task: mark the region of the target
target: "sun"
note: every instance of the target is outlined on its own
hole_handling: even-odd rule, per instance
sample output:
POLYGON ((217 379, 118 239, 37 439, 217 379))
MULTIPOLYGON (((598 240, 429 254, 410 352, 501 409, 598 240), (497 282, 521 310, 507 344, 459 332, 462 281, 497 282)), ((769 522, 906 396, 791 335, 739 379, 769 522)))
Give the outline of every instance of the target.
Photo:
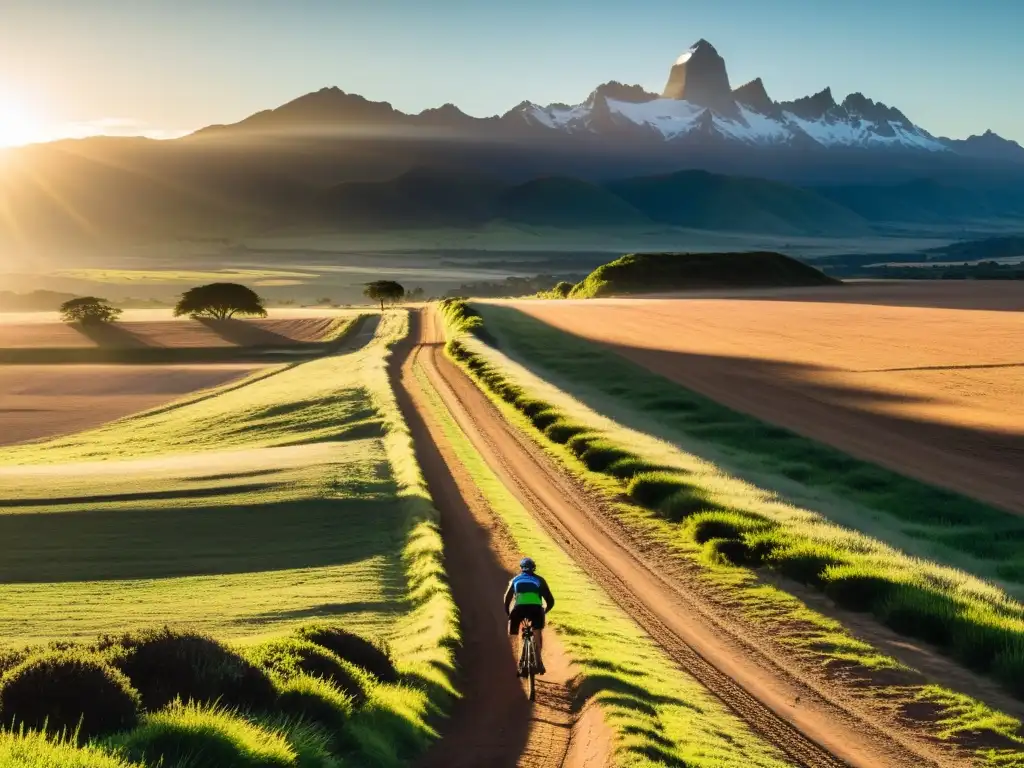
POLYGON ((15 103, 0 99, 0 147, 8 147, 21 145, 44 140, 41 124, 28 112, 15 103))

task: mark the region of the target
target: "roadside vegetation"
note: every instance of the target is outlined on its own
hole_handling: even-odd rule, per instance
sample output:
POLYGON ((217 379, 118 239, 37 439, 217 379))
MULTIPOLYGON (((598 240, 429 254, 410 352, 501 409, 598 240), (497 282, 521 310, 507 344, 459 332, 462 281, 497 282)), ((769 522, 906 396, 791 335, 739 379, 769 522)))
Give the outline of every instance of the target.
POLYGON ((74 767, 396 766, 405 764, 437 736, 427 721, 449 706, 458 622, 443 571, 440 529, 386 375, 390 348, 408 332, 407 314, 401 311, 382 318, 373 342, 359 351, 287 366, 84 433, 4 450, 0 473, 0 683, 0 766, 74 767))
MULTIPOLYGON (((741 453, 802 466, 801 482, 842 493, 848 483, 874 531, 886 530, 880 521, 900 513, 900 524, 930 541, 949 538, 950 548, 979 546, 985 537, 993 548, 999 547, 1013 518, 979 504, 909 481, 718 406, 585 341, 572 338, 507 308, 486 306, 483 317, 463 301, 441 303, 450 329, 448 351, 512 419, 532 431, 544 447, 610 502, 620 522, 630 530, 666 548, 717 592, 723 604, 739 609, 781 643, 814 664, 854 666, 870 679, 873 670, 881 680, 901 666, 787 593, 765 582, 759 574, 774 572, 787 581, 822 591, 844 609, 869 613, 900 634, 929 642, 969 668, 992 676, 1014 695, 1024 698, 1024 607, 1001 587, 959 570, 909 555, 849 524, 792 504, 685 450, 713 446, 731 460, 741 453), (593 410, 558 387, 576 394, 583 391, 646 413, 652 421, 677 427, 679 439, 667 442, 628 428, 593 410), (495 344, 544 373, 542 379, 498 350, 495 344), (974 540, 956 543, 953 532, 974 540), (1002 525, 993 534, 984 527, 1002 525)), ((972 725, 946 732, 944 738, 958 739, 973 727, 1006 748, 985 757, 993 761, 1020 757, 1024 739, 1019 722, 981 707, 964 706, 964 697, 919 685, 900 694, 909 709, 920 699, 944 712, 956 698, 958 717, 972 725)), ((1008 559, 1020 554, 1007 546, 1008 559)))
POLYGON ((574 562, 542 528, 489 467, 457 424, 421 369, 415 371, 419 385, 428 398, 432 417, 438 421, 460 462, 521 551, 530 553, 546 572, 558 574, 558 608, 549 619, 580 674, 574 685, 578 707, 591 700, 599 705, 614 736, 614 765, 624 768, 635 766, 687 766, 704 767, 789 765, 786 757, 764 742, 701 685, 677 666, 574 562))

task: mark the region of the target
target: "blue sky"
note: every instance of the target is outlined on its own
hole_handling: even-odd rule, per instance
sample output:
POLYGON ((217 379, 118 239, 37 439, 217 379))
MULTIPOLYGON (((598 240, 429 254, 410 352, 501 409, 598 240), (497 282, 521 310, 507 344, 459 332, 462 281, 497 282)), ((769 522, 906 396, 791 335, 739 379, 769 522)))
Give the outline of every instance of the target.
POLYGON ((597 84, 614 79, 661 91, 673 59, 701 36, 711 41, 726 59, 734 86, 761 75, 773 99, 791 99, 831 86, 838 99, 853 90, 898 107, 932 133, 960 137, 990 129, 1024 143, 1024 3, 1019 0, 651 0, 571 2, 556 0, 145 0, 0 0, 0 115, 29 114, 36 129, 48 132, 172 133, 237 119, 329 84, 412 112, 451 101, 475 116, 503 112, 522 100, 580 102, 597 84))

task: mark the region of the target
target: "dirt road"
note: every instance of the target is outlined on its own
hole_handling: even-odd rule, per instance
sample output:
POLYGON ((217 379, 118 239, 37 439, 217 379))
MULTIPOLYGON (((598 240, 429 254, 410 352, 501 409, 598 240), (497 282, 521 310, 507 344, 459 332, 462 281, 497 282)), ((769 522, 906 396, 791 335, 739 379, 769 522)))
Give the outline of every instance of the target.
POLYGON ((441 427, 431 415, 413 371, 416 366, 427 364, 438 348, 422 335, 418 314, 413 314, 412 338, 416 341, 399 349, 392 363, 392 376, 400 406, 415 439, 418 458, 441 516, 446 566, 459 611, 463 644, 458 657, 461 696, 451 720, 444 725, 445 736, 419 764, 423 768, 472 768, 476 766, 543 768, 566 765, 572 719, 569 662, 552 632, 547 633, 545 651, 547 674, 538 680, 536 703, 531 705, 515 672, 515 656, 505 629, 505 615, 500 599, 520 557, 505 531, 446 442, 441 427))
POLYGON ((1015 294, 1024 306, 1024 287, 973 286, 968 283, 936 293, 930 286, 867 286, 766 297, 600 300, 581 302, 519 302, 516 308, 562 330, 605 345, 634 362, 735 409, 834 446, 854 456, 1024 514, 1024 398, 1024 312, 1005 311, 1015 294), (985 309, 987 292, 992 292, 991 305, 1000 309, 985 309))
MULTIPOLYGON (((418 345, 410 354, 407 366, 420 365, 457 422, 492 469, 563 547, 670 655, 764 737, 787 753, 797 764, 809 766, 911 766, 956 764, 871 723, 791 672, 781 663, 744 639, 742 630, 712 615, 700 605, 698 598, 652 563, 612 525, 595 500, 560 472, 530 440, 508 424, 475 385, 443 355, 441 328, 432 312, 426 311, 418 345)), ((464 513, 451 511, 472 505, 473 489, 446 481, 453 465, 445 458, 444 437, 421 427, 415 433, 430 486, 441 490, 436 499, 445 517, 464 513)), ((470 543, 456 539, 452 556, 469 557, 470 543)), ((443 744, 460 743, 460 729, 448 730, 443 744)), ((451 570, 455 576, 471 565, 461 560, 451 570)), ((417 384, 405 376, 402 385, 415 392, 417 384)))

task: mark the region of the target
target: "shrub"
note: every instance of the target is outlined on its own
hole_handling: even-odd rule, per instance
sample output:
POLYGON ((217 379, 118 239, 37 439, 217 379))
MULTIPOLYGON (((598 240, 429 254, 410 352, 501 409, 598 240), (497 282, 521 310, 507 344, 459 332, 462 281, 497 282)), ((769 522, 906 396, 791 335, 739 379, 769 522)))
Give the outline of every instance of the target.
POLYGON ((573 437, 587 431, 587 428, 577 423, 563 419, 559 419, 544 429, 544 433, 547 438, 556 443, 563 444, 567 443, 573 437))
POLYGON ((0 677, 7 671, 19 665, 25 661, 37 649, 27 648, 19 648, 17 649, 0 649, 0 677))
POLYGON ((719 562, 724 561, 737 566, 749 565, 749 551, 745 542, 739 539, 713 538, 706 541, 704 547, 706 558, 712 562, 719 562))
POLYGON ((357 668, 330 651, 310 641, 294 638, 279 638, 246 649, 246 656, 255 664, 286 681, 302 673, 326 679, 350 697, 358 707, 366 701, 367 694, 357 668))
POLYGON ((516 403, 516 407, 523 413, 530 418, 543 411, 552 409, 549 403, 526 397, 522 397, 516 403))
POLYGON ((299 674, 281 684, 276 709, 283 715, 291 719, 299 719, 319 726, 329 735, 333 751, 341 751, 349 745, 346 729, 353 712, 352 701, 331 683, 323 679, 304 674, 299 674))
POLYGON ((656 507, 659 515, 673 522, 679 522, 701 512, 722 511, 722 507, 710 499, 708 494, 705 490, 688 486, 684 486, 667 498, 656 507))
POLYGON ((638 474, 662 471, 666 468, 651 464, 641 459, 633 457, 628 457, 617 460, 604 469, 605 473, 622 480, 629 480, 638 474))
POLYGON ((684 478, 682 474, 664 471, 636 474, 627 486, 627 494, 635 501, 641 505, 654 510, 671 496, 679 491, 690 487, 684 478))
POLYGON ((741 540, 744 533, 761 529, 768 525, 768 521, 763 517, 731 511, 716 511, 695 514, 688 519, 686 529, 688 534, 698 543, 703 544, 713 539, 741 540))
POLYGON ((995 657, 992 667, 992 673, 1011 693, 1019 698, 1024 698, 1024 647, 1020 641, 1015 646, 1004 651, 995 657))
POLYGON ((128 677, 140 692, 146 709, 154 712, 179 697, 186 702, 210 703, 217 702, 227 706, 260 711, 271 705, 276 695, 273 683, 265 672, 238 653, 212 638, 198 633, 165 628, 100 640, 99 646, 128 677))
POLYGON ((541 411, 530 417, 531 422, 536 429, 543 431, 548 427, 557 422, 560 418, 558 412, 553 409, 541 411))
POLYGON ((960 610, 950 629, 950 641, 952 656, 969 668, 984 673, 989 672, 998 659, 1008 654, 1012 656, 1015 652, 1024 656, 1024 636, 1021 632, 1019 624, 1014 626, 1005 619, 978 607, 960 610))
POLYGON ((0 732, 0 765, 4 768, 143 768, 136 763, 130 764, 119 757, 105 752, 97 747, 76 745, 72 740, 65 738, 52 739, 40 732, 26 731, 16 733, 0 732))
POLYGON ((822 582, 824 573, 829 567, 843 564, 836 553, 819 544, 808 542, 799 542, 774 549, 766 559, 769 564, 786 576, 804 584, 819 586, 822 582))
POLYGON ((892 575, 882 570, 875 570, 859 565, 839 565, 827 567, 822 575, 825 593, 839 605, 845 608, 856 611, 870 611, 887 599, 898 584, 892 575))
POLYGON ((958 612, 958 606, 951 598, 919 585, 913 584, 902 584, 897 586, 877 608, 876 614, 885 624, 899 633, 924 640, 942 646, 950 645, 953 624, 958 612))
POLYGON ((610 442, 601 440, 591 442, 580 458, 583 463, 591 470, 597 472, 604 472, 613 464, 619 461, 629 459, 634 459, 638 458, 630 453, 620 449, 610 442))
POLYGON ((583 432, 573 436, 565 443, 570 452, 574 454, 577 458, 581 458, 589 449, 592 444, 599 440, 599 436, 592 432, 583 432))
POLYGON ((184 705, 177 703, 164 710, 146 716, 143 723, 133 731, 118 738, 114 743, 130 758, 150 765, 183 766, 190 768, 287 768, 294 766, 296 754, 283 734, 278 731, 265 729, 227 710, 193 704, 184 705))
POLYGON ((127 677, 109 665, 98 655, 81 652, 51 651, 31 658, 6 673, 0 681, 0 716, 5 724, 46 731, 52 734, 76 734, 82 741, 134 727, 138 719, 140 698, 127 677))
POLYGON ((371 673, 381 681, 389 683, 398 683, 399 676, 392 660, 387 652, 373 643, 336 625, 326 624, 313 624, 301 627, 295 632, 298 637, 313 643, 335 654, 340 658, 353 664, 371 673))
POLYGON ((281 733, 295 753, 294 768, 340 768, 339 760, 332 754, 332 736, 318 725, 301 720, 291 720, 279 716, 275 718, 265 718, 258 720, 257 724, 265 730, 281 733))

